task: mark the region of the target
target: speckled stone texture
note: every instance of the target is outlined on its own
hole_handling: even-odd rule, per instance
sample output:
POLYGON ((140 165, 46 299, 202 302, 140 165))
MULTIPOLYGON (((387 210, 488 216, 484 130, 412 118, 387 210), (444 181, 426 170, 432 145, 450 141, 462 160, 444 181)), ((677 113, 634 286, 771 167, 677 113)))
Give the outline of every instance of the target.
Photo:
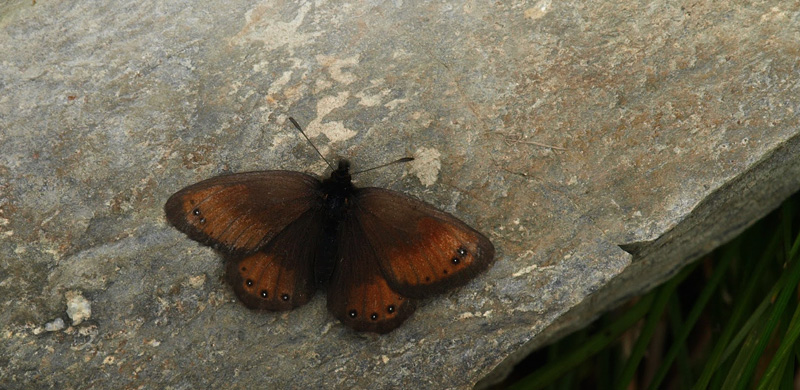
POLYGON ((588 321, 626 297, 643 292, 752 223, 800 187, 800 4, 785 1, 737 2, 532 1, 528 2, 332 2, 172 1, 55 2, 9 1, 0 6, 0 383, 2 388, 296 388, 469 388, 492 383, 528 351, 588 321), (459 216, 491 238, 497 249, 497 264, 465 287, 427 300, 403 326, 387 335, 358 334, 341 325, 326 311, 323 291, 307 305, 287 313, 257 313, 242 307, 222 279, 222 260, 166 224, 161 208, 169 195, 186 185, 225 172, 286 168, 323 175, 326 167, 286 121, 290 114, 299 120, 325 155, 350 157, 356 170, 412 154, 418 161, 356 176, 357 184, 401 190, 459 216))

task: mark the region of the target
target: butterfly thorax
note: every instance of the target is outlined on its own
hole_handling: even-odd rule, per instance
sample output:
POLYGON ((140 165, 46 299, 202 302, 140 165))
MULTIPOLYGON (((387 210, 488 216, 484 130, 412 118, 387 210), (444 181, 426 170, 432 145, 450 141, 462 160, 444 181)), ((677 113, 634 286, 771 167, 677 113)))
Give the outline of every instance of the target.
POLYGON ((353 194, 355 188, 352 183, 349 171, 350 163, 346 160, 340 160, 337 168, 331 173, 330 177, 322 182, 322 189, 324 200, 324 206, 328 220, 337 222, 342 220, 350 202, 350 198, 353 194))

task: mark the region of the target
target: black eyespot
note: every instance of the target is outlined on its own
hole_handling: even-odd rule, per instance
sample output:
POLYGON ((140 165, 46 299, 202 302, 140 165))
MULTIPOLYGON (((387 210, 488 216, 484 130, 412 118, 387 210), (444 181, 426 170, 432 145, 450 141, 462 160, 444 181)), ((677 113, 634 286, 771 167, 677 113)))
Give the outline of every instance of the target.
POLYGON ((252 280, 248 279, 246 280, 246 284, 248 287, 252 287, 254 284, 254 282, 252 280))
POLYGON ((201 214, 201 213, 199 209, 200 208, 196 208, 191 212, 196 216, 201 214))
POLYGON ((455 257, 454 258, 453 257, 451 261, 455 266, 455 264, 459 264, 460 263, 460 259, 455 257))
POLYGON ((443 270, 443 274, 446 274, 444 275, 448 274, 448 271, 447 270, 443 270))
POLYGON ((247 271, 247 268, 244 266, 243 266, 239 269, 243 272, 247 271))
POLYGON ((426 277, 425 280, 427 282, 428 282, 432 279, 430 277, 426 277))
POLYGON ((357 311, 356 310, 352 310, 348 313, 351 318, 356 318, 357 314, 357 311))
POLYGON ((464 247, 459 247, 457 250, 458 255, 464 257, 462 256, 466 256, 468 252, 467 251, 464 247))
POLYGON ((199 222, 201 223, 205 223, 206 221, 207 220, 203 217, 201 218, 200 218, 199 222))
POLYGON ((266 290, 262 290, 260 293, 261 297, 265 299, 268 297, 268 294, 266 290))
POLYGON ((290 297, 289 296, 288 294, 283 294, 281 297, 283 301, 288 301, 290 297))
POLYGON ((395 306, 393 305, 389 305, 387 308, 387 312, 390 313, 394 313, 395 310, 395 306))
POLYGON ((370 317, 373 320, 377 320, 378 316, 377 313, 372 313, 370 317))

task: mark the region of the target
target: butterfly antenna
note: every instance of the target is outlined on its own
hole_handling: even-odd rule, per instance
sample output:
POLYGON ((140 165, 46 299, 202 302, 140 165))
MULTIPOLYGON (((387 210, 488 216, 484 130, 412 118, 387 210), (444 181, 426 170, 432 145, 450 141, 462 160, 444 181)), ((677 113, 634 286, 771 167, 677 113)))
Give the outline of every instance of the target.
POLYGON ((303 136, 328 166, 333 170, 335 170, 335 169, 330 163, 322 154, 309 138, 298 123, 297 123, 295 119, 291 117, 288 118, 291 122, 303 136))
POLYGON ((399 163, 409 162, 414 160, 414 158, 412 157, 405 157, 394 161, 371 168, 359 171, 353 173, 353 175, 362 173, 366 172, 385 167, 391 165, 399 163))

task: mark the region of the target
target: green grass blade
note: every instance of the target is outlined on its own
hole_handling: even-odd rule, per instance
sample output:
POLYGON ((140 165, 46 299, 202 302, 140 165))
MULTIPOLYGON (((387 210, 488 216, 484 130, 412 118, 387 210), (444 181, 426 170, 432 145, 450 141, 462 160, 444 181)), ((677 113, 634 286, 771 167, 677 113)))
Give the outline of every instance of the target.
POLYGON ((653 380, 649 388, 652 389, 657 389, 669 371, 673 361, 677 356, 680 349, 684 347, 685 342, 711 297, 716 292, 719 285, 725 275, 731 263, 736 256, 734 253, 727 253, 721 260, 706 285, 701 292, 680 330, 677 337, 673 342, 671 347, 664 358, 660 368, 653 380))
MULTIPOLYGON (((748 386, 755 371, 757 364, 763 353, 780 319, 784 315, 784 311, 797 286, 800 281, 800 261, 794 261, 789 264, 788 279, 781 278, 785 282, 779 285, 780 290, 777 301, 772 307, 763 330, 757 338, 757 342, 754 349, 747 360, 747 363, 741 372, 739 380, 736 383, 736 388, 742 389, 748 386)), ((790 255, 790 259, 796 259, 796 249, 800 243, 800 236, 798 236, 798 240, 791 251, 795 253, 790 255)))
MULTIPOLYGON (((693 382, 692 383, 693 374, 692 361, 690 353, 690 347, 687 343, 673 344, 678 346, 677 355, 675 359, 675 373, 674 378, 678 382, 674 385, 681 389, 691 389, 693 382)), ((683 309, 679 294, 676 293, 671 297, 667 312, 668 326, 673 340, 679 339, 679 333, 685 320, 683 317, 683 309)))
POLYGON ((580 347, 571 352, 564 354, 561 359, 534 372, 512 385, 509 389, 520 390, 524 389, 528 390, 539 389, 551 385, 561 377, 570 372, 579 364, 601 351, 618 338, 622 334, 648 313, 655 297, 655 291, 647 294, 629 310, 607 327, 589 339, 580 347))
MULTIPOLYGON (((742 341, 754 324, 754 318, 751 324, 742 326, 742 322, 751 307, 750 303, 755 297, 757 287, 767 267, 763 266, 757 266, 752 277, 748 281, 741 295, 736 297, 732 313, 718 339, 700 376, 693 389, 700 390, 708 388, 709 383, 719 367, 735 349, 739 347, 742 341), (739 334, 735 335, 736 329, 740 330, 739 334)), ((780 242, 779 234, 774 234, 767 247, 758 260, 758 264, 764 264, 774 256, 780 242)), ((756 312, 763 312, 770 302, 766 299, 761 307, 757 308, 756 312)))
POLYGON ((638 339, 632 350, 631 355, 626 363, 621 375, 613 388, 618 389, 625 389, 631 381, 650 341, 662 316, 669 299, 679 284, 696 268, 699 263, 695 262, 681 270, 678 275, 674 277, 658 289, 657 295, 638 339))
MULTIPOLYGON (((763 389, 770 388, 765 385, 777 383, 787 364, 790 359, 796 342, 800 336, 800 305, 795 310, 790 323, 789 328, 782 340, 780 345, 772 360, 767 368, 763 379, 758 388, 763 389)), ((798 259, 798 249, 800 246, 800 234, 795 239, 793 246, 790 251, 790 263, 795 265, 800 264, 800 259, 798 259)), ((797 284, 786 286, 786 290, 790 290, 787 295, 791 296, 797 284)), ((792 268, 800 268, 796 266, 792 268)))

